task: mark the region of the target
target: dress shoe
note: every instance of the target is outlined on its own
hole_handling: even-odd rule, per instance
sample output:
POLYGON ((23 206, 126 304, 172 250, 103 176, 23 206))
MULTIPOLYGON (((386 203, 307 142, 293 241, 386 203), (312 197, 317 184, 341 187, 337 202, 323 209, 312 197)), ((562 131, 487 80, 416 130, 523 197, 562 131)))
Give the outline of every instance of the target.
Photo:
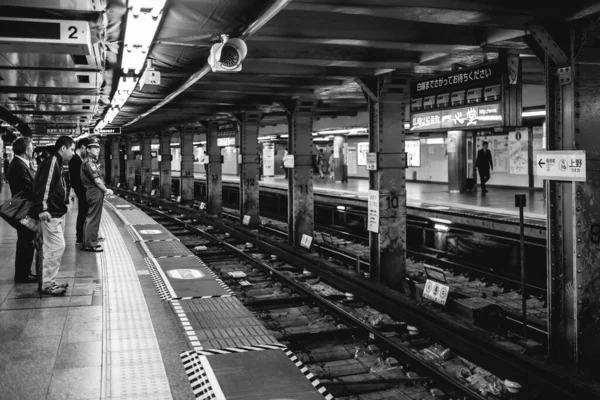
POLYGON ((105 241, 105 237, 98 236, 97 238, 97 242, 98 241, 100 242, 105 241))
POLYGON ((105 250, 102 248, 103 247, 99 245, 93 248, 89 248, 85 247, 82 249, 87 252, 102 252, 105 250))
POLYGON ((29 276, 25 279, 21 279, 15 280, 15 283, 37 283, 38 279, 37 275, 29 274, 29 276))

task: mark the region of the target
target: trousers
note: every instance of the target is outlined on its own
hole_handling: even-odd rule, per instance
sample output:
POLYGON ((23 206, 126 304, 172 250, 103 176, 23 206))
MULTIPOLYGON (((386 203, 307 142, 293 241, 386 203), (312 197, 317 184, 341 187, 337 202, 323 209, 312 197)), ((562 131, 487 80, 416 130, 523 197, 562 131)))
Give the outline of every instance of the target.
POLYGON ((88 202, 86 196, 86 191, 80 192, 76 192, 78 200, 78 211, 76 223, 76 241, 79 243, 83 243, 85 221, 88 213, 88 207, 89 209, 88 202))
POLYGON ((98 235, 101 219, 103 206, 104 196, 101 190, 96 188, 87 189, 86 194, 88 205, 88 211, 84 227, 84 248, 96 248, 99 244, 98 239, 98 235))
POLYGON ((34 249, 33 240, 36 233, 24 227, 17 228, 17 240, 15 260, 15 273, 14 277, 15 281, 24 281, 28 278, 34 256, 34 249))
POLYGON ((42 231, 43 241, 42 250, 43 248, 43 277, 42 290, 52 286, 59 271, 62 257, 65 249, 64 228, 65 219, 64 216, 60 218, 52 218, 50 222, 40 221, 42 231))
POLYGON ((482 191, 486 191, 486 187, 485 184, 490 178, 490 172, 489 170, 485 170, 479 169, 478 171, 479 173, 482 191))

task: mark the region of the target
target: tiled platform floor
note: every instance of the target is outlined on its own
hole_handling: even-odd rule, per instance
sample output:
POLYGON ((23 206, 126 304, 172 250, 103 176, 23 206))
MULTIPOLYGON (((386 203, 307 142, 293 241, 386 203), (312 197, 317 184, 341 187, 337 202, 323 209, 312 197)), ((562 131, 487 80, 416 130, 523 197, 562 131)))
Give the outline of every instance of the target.
MULTIPOLYGON (((110 394, 109 385, 103 374, 107 371, 106 353, 111 349, 107 342, 107 333, 103 330, 106 307, 103 303, 101 260, 102 255, 80 251, 75 244, 76 207, 67 214, 65 238, 66 248, 58 280, 70 282, 66 296, 59 297, 43 296, 40 300, 36 284, 13 284, 16 231, 0 219, 0 399, 15 400, 45 399, 50 400, 76 399, 81 400, 108 398, 150 398, 133 396, 119 397, 117 393, 110 394)), ((189 348, 178 324, 175 320, 170 326, 169 333, 157 329, 164 364, 169 366, 169 381, 164 381, 173 388, 166 398, 189 399, 194 398, 178 353, 189 348), (163 355, 169 346, 173 346, 171 359, 163 355)), ((169 307, 152 310, 154 325, 170 316, 175 317, 169 307)), ((144 292, 152 302, 157 295, 148 276, 140 278, 148 278, 143 282, 144 292)), ((0 204, 11 196, 6 185, 0 195, 0 204)), ((111 218, 105 211, 103 218, 111 218)), ((123 228, 123 233, 129 236, 123 228)))

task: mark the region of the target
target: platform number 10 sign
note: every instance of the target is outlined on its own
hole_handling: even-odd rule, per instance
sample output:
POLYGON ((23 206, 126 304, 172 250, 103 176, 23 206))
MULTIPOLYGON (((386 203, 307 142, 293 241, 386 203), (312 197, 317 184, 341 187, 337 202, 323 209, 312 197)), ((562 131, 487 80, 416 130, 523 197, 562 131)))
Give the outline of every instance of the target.
POLYGON ((301 246, 307 249, 310 249, 312 242, 313 238, 311 236, 304 234, 302 236, 301 242, 301 246))

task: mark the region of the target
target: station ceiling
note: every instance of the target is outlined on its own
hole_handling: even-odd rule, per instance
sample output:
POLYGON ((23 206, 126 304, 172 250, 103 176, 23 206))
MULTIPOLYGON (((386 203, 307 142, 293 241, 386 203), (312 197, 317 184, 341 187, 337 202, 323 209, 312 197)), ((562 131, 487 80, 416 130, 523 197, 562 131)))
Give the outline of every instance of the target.
MULTIPOLYGON (((525 43, 530 24, 555 26, 600 14, 600 9, 586 1, 546 2, 531 0, 482 1, 477 0, 168 0, 148 57, 161 75, 161 85, 135 90, 110 126, 122 126, 125 132, 155 131, 247 111, 265 112, 264 124, 275 124, 287 121, 280 101, 298 97, 306 97, 321 100, 317 111, 320 116, 353 115, 366 109, 366 101, 356 80, 393 71, 409 79, 493 60, 502 52, 522 55, 524 84, 543 84, 543 67, 525 43), (208 73, 172 100, 152 112, 148 112, 205 66, 211 47, 224 32, 232 37, 246 35, 248 53, 241 72, 232 74, 208 73), (265 23, 256 30, 257 19, 265 23)), ((106 112, 122 73, 120 68, 127 11, 127 0, 1 0, 0 17, 81 20, 90 22, 93 51, 85 58, 64 54, 0 51, 0 118, 9 123, 26 122, 36 133, 55 127, 94 127, 106 112)))

